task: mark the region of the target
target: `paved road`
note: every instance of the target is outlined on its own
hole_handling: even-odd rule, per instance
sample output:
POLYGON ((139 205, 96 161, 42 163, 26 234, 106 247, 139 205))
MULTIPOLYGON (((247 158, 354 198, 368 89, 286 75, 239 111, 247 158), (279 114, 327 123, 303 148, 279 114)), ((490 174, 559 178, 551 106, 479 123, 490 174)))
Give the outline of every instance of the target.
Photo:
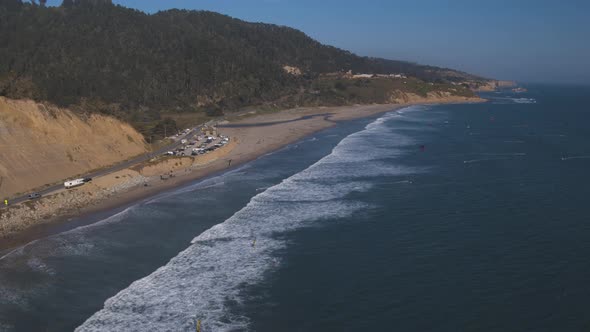
POLYGON ((322 113, 320 114, 315 114, 303 116, 294 119, 288 120, 277 121, 267 122, 249 123, 237 124, 229 123, 231 124, 218 124, 216 128, 236 128, 257 127, 270 126, 287 123, 296 122, 304 120, 311 119, 317 117, 323 117, 327 121, 333 121, 329 118, 335 114, 333 113, 322 113))
MULTIPOLYGON (((164 154, 167 151, 173 150, 182 145, 181 140, 185 139, 189 140, 195 137, 198 133, 198 129, 192 129, 191 131, 178 137, 178 139, 173 143, 157 150, 120 163, 104 169, 81 176, 79 178, 95 178, 103 176, 128 168, 132 166, 149 160, 155 156, 164 154)), ((59 190, 64 189, 63 183, 60 183, 37 192, 43 196, 51 194, 59 190)), ((9 205, 21 203, 28 200, 28 194, 26 194, 21 196, 15 197, 9 199, 9 205)))

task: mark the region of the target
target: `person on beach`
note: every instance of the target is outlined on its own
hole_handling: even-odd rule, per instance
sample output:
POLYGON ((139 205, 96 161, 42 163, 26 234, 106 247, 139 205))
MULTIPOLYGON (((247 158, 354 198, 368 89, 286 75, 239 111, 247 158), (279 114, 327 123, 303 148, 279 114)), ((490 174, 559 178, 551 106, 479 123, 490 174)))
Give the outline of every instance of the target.
POLYGON ((232 166, 231 165, 232 159, 229 159, 228 162, 228 167, 232 166))

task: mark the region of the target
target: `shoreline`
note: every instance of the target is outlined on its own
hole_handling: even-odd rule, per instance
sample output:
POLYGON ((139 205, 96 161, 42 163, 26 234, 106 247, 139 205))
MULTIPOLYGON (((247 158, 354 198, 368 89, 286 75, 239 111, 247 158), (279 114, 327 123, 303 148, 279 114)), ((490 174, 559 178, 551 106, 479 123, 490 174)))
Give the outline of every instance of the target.
MULTIPOLYGON (((42 223, 36 223, 0 238, 0 257, 33 241, 64 232, 100 221, 146 200, 195 182, 218 176, 242 166, 247 163, 283 148, 319 131, 335 126, 340 122, 372 116, 412 106, 440 104, 473 103, 485 102, 485 99, 458 97, 432 100, 427 99, 399 104, 383 104, 328 107, 301 108, 285 110, 270 114, 263 114, 233 121, 227 124, 221 124, 217 127, 223 134, 231 137, 234 144, 229 151, 225 151, 207 162, 200 164, 193 162, 187 169, 174 171, 175 176, 166 181, 160 181, 140 176, 134 179, 135 183, 121 191, 105 197, 97 198, 84 206, 65 211, 55 208, 51 217, 44 217, 42 223), (82 221, 89 216, 89 221, 82 221), (231 167, 227 166, 231 159, 231 167)), ((119 176, 113 174, 118 180, 119 176)))

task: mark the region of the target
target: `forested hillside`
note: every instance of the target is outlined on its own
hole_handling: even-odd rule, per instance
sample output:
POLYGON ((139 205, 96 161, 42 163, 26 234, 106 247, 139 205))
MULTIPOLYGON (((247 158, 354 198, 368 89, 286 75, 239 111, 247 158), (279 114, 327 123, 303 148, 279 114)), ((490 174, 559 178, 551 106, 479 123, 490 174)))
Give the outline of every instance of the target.
MULTIPOLYGON (((331 103, 312 89, 313 85, 322 74, 345 72, 379 74, 404 73, 425 82, 444 83, 483 79, 456 71, 404 62, 363 57, 332 47, 323 45, 299 31, 283 26, 246 22, 216 13, 200 11, 171 10, 150 15, 112 4, 105 0, 66 0, 60 7, 51 7, 15 0, 0 0, 0 96, 46 101, 84 111, 108 113, 136 124, 150 123, 154 127, 166 112, 201 112, 213 115, 251 105, 270 103, 286 107, 309 103, 331 103), (296 74, 286 72, 284 66, 297 68, 296 74)), ((345 103, 347 98, 340 98, 339 103, 345 103)))

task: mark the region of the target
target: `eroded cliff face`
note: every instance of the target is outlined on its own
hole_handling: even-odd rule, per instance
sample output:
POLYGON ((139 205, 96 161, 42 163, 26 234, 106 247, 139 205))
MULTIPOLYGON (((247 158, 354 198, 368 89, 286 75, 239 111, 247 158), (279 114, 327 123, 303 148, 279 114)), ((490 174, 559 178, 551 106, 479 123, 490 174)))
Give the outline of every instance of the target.
POLYGON ((61 181, 132 157, 147 151, 147 146, 142 135, 129 125, 111 117, 94 114, 83 119, 69 110, 25 100, 12 100, 0 96, 0 176, 2 180, 0 188, 0 198, 26 192, 44 185, 61 181))
POLYGON ((388 101, 389 103, 398 104, 408 104, 410 103, 415 104, 424 103, 428 104, 439 103, 467 102, 471 101, 475 102, 480 101, 484 100, 476 96, 474 97, 458 96, 446 91, 442 91, 428 92, 425 96, 421 96, 417 94, 404 92, 397 90, 391 92, 388 101))
POLYGON ((517 83, 513 81, 490 80, 486 84, 478 86, 479 87, 474 88, 474 90, 482 92, 496 91, 499 88, 507 88, 516 87, 517 83))

